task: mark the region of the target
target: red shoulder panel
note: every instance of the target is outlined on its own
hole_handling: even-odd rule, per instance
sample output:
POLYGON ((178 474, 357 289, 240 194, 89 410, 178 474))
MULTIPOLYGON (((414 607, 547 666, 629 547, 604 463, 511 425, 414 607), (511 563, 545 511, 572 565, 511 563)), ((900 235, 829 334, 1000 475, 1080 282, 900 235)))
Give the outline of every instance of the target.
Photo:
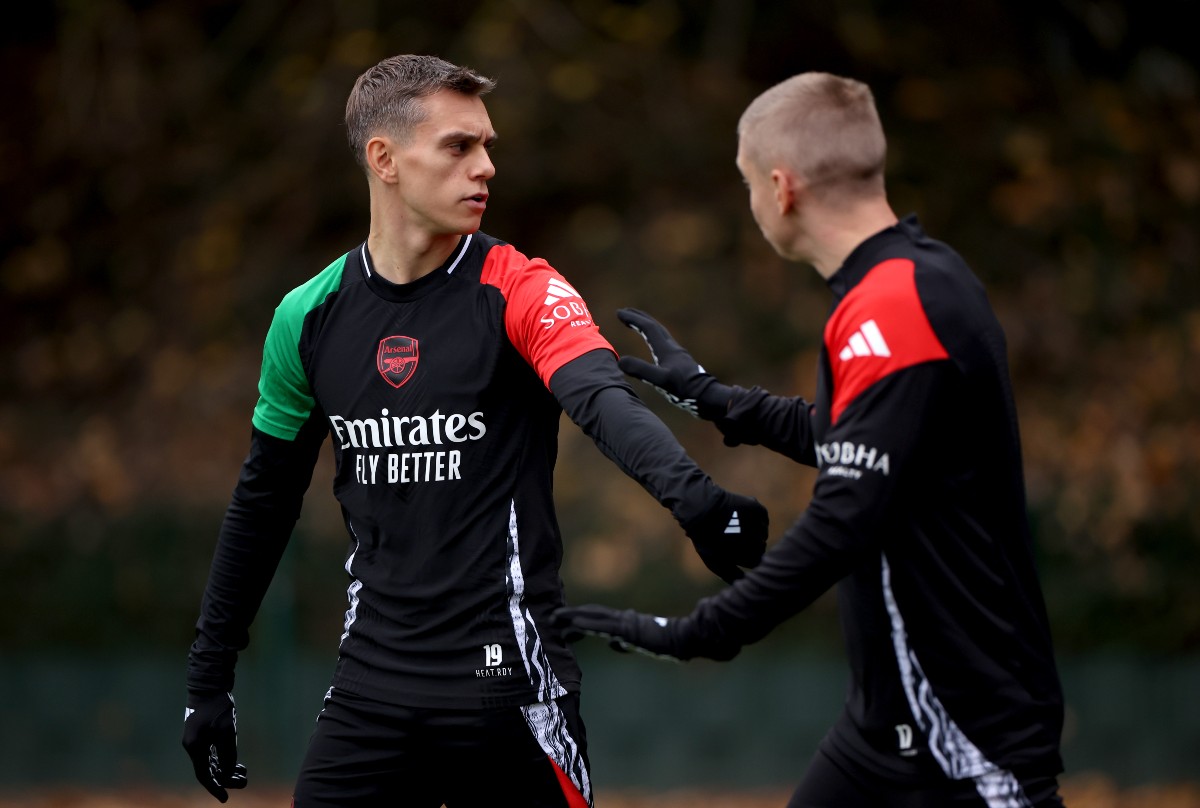
POLYGON ((836 423, 842 411, 865 390, 885 376, 920 363, 948 358, 948 353, 931 327, 916 288, 913 261, 906 259, 890 259, 871 269, 860 283, 845 296, 826 324, 824 342, 832 369, 833 385, 831 408, 831 423, 836 423))
POLYGON ((506 301, 505 324, 509 339, 548 387, 551 375, 568 362, 594 349, 614 350, 594 323, 586 304, 577 291, 552 267, 541 258, 529 259, 510 245, 498 244, 487 253, 481 273, 481 282, 498 287, 506 301))

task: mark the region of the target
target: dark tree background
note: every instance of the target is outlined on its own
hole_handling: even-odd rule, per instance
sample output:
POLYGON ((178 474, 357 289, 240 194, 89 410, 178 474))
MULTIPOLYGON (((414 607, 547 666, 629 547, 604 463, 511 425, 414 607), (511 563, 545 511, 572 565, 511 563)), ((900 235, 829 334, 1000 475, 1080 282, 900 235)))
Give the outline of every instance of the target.
MULTIPOLYGON (((890 139, 890 190, 899 213, 918 212, 929 232, 954 244, 985 281, 1008 334, 1022 423, 1032 516, 1057 640, 1067 650, 1126 645, 1145 652, 1195 652, 1200 645, 1200 290, 1200 82, 1196 46, 1173 3, 1057 0, 1042 3, 861 0, 751 3, 740 0, 491 0, 463 3, 59 0, 8 11, 0 55, 0 344, 0 648, 187 648, 221 513, 247 445, 262 339, 278 298, 366 236, 366 186, 345 146, 341 109, 356 75, 393 52, 433 52, 498 78, 488 109, 501 136, 486 230, 554 263, 582 292, 606 334, 622 352, 644 350, 612 315, 623 304, 651 310, 723 380, 810 396, 828 293, 811 268, 782 263, 757 234, 734 163, 736 118, 756 93, 792 74, 817 68, 861 78, 873 86, 890 139)), ((558 480, 571 596, 678 609, 713 586, 667 515, 565 422, 558 480)), ((342 531, 330 494, 326 455, 286 564, 300 640, 326 647, 336 635, 342 607, 342 531)), ((716 432, 648 399, 720 482, 765 500, 778 534, 808 501, 810 473, 759 449, 726 450, 716 432)), ((806 641, 822 642, 833 630, 825 600, 803 626, 806 641)))

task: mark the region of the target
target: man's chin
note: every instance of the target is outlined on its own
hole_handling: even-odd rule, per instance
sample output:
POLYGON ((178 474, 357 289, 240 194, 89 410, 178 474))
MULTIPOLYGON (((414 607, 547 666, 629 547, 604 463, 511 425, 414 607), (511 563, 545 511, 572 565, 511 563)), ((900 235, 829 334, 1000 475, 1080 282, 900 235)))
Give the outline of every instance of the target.
POLYGON ((477 221, 472 223, 465 223, 454 225, 449 224, 435 232, 435 237, 460 237, 470 235, 478 232, 481 228, 481 222, 477 221))
POLYGON ((460 222, 448 229, 448 234, 463 236, 472 234, 480 230, 482 225, 482 215, 472 219, 460 222))

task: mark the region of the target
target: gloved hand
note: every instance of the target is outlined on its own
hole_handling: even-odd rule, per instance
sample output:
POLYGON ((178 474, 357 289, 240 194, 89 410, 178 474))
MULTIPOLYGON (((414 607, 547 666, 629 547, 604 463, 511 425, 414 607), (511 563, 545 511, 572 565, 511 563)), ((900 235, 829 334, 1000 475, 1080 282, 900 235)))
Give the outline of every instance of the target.
POLYGON ((653 386, 673 404, 694 416, 708 420, 716 420, 725 414, 733 391, 731 387, 720 383, 691 357, 689 353, 673 339, 668 330, 647 314, 634 308, 622 308, 617 311, 618 318, 646 341, 651 353, 653 364, 635 357, 619 357, 618 364, 623 372, 653 386))
POLYGON ((237 762, 236 735, 236 707, 231 693, 195 690, 189 689, 184 721, 183 745, 191 760, 198 781, 222 804, 228 801, 227 789, 243 789, 247 783, 247 772, 245 766, 237 762))
POLYGON ((717 503, 697 516, 677 518, 706 567, 728 583, 732 583, 745 575, 739 567, 752 567, 757 565, 765 552, 769 525, 769 514, 765 507, 755 499, 713 487, 717 492, 717 503))
POLYGON ((667 618, 641 613, 631 609, 619 610, 595 604, 576 607, 561 607, 552 613, 551 622, 570 643, 586 636, 594 636, 608 640, 610 647, 621 652, 633 651, 658 658, 679 661, 701 656, 722 661, 730 660, 738 655, 741 645, 720 635, 704 636, 696 634, 696 625, 691 617, 667 618))
POLYGON ((619 610, 600 605, 591 604, 577 607, 562 607, 554 611, 551 618, 552 625, 560 630, 567 642, 574 642, 585 636, 595 636, 609 641, 610 648, 622 652, 635 651, 662 659, 681 660, 681 653, 673 637, 673 625, 678 619, 653 616, 637 612, 631 609, 619 610))

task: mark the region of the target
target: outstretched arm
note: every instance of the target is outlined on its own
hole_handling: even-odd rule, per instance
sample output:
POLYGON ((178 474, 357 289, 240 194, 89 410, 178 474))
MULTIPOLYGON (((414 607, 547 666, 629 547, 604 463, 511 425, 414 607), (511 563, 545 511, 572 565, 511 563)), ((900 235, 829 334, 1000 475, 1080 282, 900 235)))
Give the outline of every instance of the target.
POLYGON ((510 341, 546 385, 571 419, 593 439, 600 450, 669 510, 690 537, 706 566, 728 582, 742 576, 741 568, 756 565, 765 548, 768 517, 765 509, 757 500, 722 490, 685 452, 668 428, 634 394, 618 367, 615 353, 596 327, 584 301, 563 277, 541 259, 529 259, 506 245, 490 251, 480 279, 499 288, 506 300, 505 325, 510 341), (559 311, 572 314, 568 321, 559 311))
POLYGON ((652 386, 674 405, 694 416, 714 422, 723 434, 727 445, 760 444, 807 465, 816 466, 809 404, 802 398, 772 396, 760 387, 749 389, 722 384, 677 343, 666 328, 645 312, 629 307, 617 311, 618 318, 646 341, 653 363, 631 356, 620 357, 619 366, 625 373, 652 386))
POLYGON ((594 605, 562 608, 555 613, 555 624, 568 638, 588 634, 605 638, 617 648, 633 647, 655 655, 684 659, 699 657, 730 659, 744 646, 764 638, 773 628, 800 611, 860 565, 879 558, 887 523, 905 487, 919 480, 919 470, 912 460, 934 410, 931 403, 949 371, 947 363, 927 363, 885 378, 862 395, 827 435, 830 451, 823 454, 823 462, 809 507, 762 559, 761 563, 735 584, 701 601, 686 617, 658 618, 636 612, 594 605))
POLYGON ((691 459, 668 428, 638 398, 623 377, 611 350, 601 349, 587 352, 562 366, 550 379, 550 388, 570 418, 593 439, 600 450, 663 505, 668 508, 690 538, 707 567, 728 582, 741 577, 740 567, 755 566, 764 552, 768 527, 768 513, 757 500, 723 490, 691 459))

